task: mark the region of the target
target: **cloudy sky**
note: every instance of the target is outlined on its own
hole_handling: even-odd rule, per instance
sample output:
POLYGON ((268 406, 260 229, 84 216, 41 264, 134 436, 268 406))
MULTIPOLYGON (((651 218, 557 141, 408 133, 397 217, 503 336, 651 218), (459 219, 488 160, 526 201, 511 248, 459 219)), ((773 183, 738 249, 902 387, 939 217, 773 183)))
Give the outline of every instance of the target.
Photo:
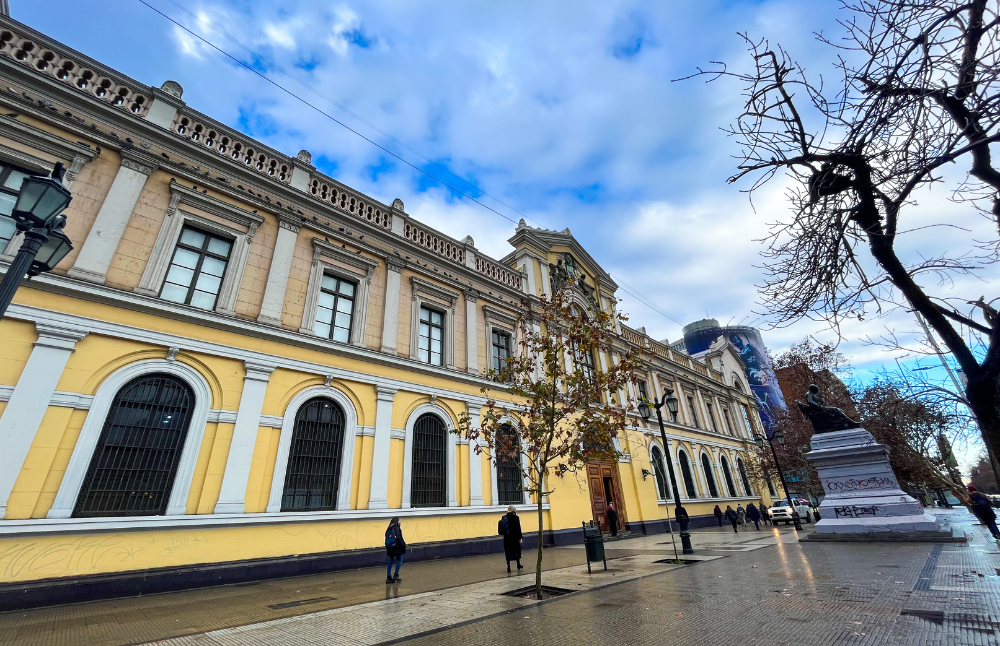
MULTIPOLYGON (((825 341, 834 337, 824 326, 809 321, 771 331, 758 303, 760 239, 770 223, 788 216, 780 181, 757 195, 754 210, 744 194, 724 181, 734 170, 736 145, 719 130, 740 112, 740 88, 731 82, 673 81, 716 59, 743 68, 749 63, 737 32, 780 42, 815 73, 828 72, 832 53, 813 39, 814 31, 837 36, 838 3, 831 0, 762 0, 506 2, 284 0, 270 3, 241 0, 77 0, 59 3, 11 0, 12 16, 147 84, 180 81, 188 104, 287 153, 309 149, 318 168, 386 203, 400 197, 411 214, 456 238, 473 235, 478 247, 497 258, 505 255, 517 219, 556 230, 567 227, 622 286, 623 311, 657 338, 679 339, 682 324, 708 316, 727 322, 758 324, 773 352, 812 334, 825 341), (502 216, 454 193, 292 96, 297 96, 432 175, 477 198, 502 216), (169 21, 151 6, 289 90, 284 92, 169 21)), ((864 375, 894 357, 863 342, 864 337, 913 330, 916 324, 904 311, 845 324, 842 348, 864 375)), ((913 254, 969 244, 969 232, 921 230, 903 240, 913 254)), ((941 193, 923 196, 910 224, 915 228, 933 221, 943 210, 960 211, 941 193)), ((983 282, 970 297, 989 292, 989 274, 963 280, 983 282)), ((978 220, 968 227, 989 227, 978 220)))

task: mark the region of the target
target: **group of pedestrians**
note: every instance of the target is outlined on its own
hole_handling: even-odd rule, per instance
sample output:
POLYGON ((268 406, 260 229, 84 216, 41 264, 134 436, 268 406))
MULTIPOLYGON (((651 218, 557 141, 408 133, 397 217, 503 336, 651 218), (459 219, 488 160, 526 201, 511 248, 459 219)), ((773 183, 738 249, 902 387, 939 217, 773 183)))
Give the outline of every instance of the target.
POLYGON ((745 510, 741 503, 737 505, 737 509, 733 510, 729 504, 724 513, 718 504, 714 509, 714 514, 720 527, 723 527, 723 518, 731 523, 734 531, 738 533, 738 527, 747 527, 747 520, 753 523, 758 531, 762 522, 765 524, 771 522, 769 516, 766 506, 762 502, 759 508, 753 503, 749 503, 745 510))

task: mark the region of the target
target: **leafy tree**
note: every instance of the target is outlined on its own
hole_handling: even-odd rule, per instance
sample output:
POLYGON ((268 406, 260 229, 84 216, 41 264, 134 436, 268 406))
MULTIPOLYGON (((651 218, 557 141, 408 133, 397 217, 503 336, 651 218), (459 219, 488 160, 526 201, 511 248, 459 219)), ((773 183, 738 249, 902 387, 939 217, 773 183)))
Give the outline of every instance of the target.
POLYGON ((543 501, 554 489, 548 477, 551 472, 561 476, 564 470, 572 471, 593 460, 615 460, 620 456, 613 441, 627 427, 625 402, 616 402, 617 393, 625 388, 637 366, 636 351, 627 349, 616 330, 620 315, 601 310, 570 282, 547 298, 523 300, 517 324, 519 351, 498 368, 488 371, 488 378, 497 384, 496 388, 483 387, 487 402, 478 427, 464 414, 456 432, 475 443, 477 453, 485 451, 495 465, 498 461, 522 465, 523 477, 536 505, 538 525, 535 590, 538 599, 542 598, 543 501), (620 358, 604 371, 588 367, 598 365, 597 352, 611 358, 613 350, 620 358), (492 393, 493 389, 504 393, 502 404, 492 393))
POLYGON ((1000 312, 990 297, 955 293, 954 278, 969 274, 980 277, 1000 259, 1000 174, 990 147, 1000 141, 1000 20, 997 0, 844 0, 843 38, 817 37, 837 54, 833 78, 809 74, 782 47, 744 35, 753 65, 745 74, 722 67, 698 74, 735 77, 744 84, 745 107, 729 131, 742 148, 737 172, 729 181, 751 180, 750 193, 780 174, 788 183, 790 214, 772 227, 764 255, 767 274, 762 303, 780 325, 806 317, 826 319, 836 330, 844 318, 860 318, 896 307, 917 313, 945 344, 968 379, 964 395, 989 448, 1000 453, 1000 312), (966 205, 964 217, 939 218, 930 225, 970 231, 965 247, 933 254, 908 251, 899 241, 908 230, 929 225, 912 208, 933 184, 942 184, 955 202, 966 205), (992 225, 992 234, 970 233, 975 219, 984 216, 992 225))

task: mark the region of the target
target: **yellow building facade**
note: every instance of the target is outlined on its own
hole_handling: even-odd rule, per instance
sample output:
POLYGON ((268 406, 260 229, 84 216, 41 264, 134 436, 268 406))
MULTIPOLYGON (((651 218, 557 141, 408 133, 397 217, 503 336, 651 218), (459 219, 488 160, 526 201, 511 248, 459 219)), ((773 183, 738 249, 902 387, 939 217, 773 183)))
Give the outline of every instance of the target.
MULTIPOLYGON (((372 564, 381 558, 384 527, 398 515, 414 558, 457 555, 496 550, 496 520, 509 503, 529 511, 532 501, 509 479, 510 465, 496 465, 453 431, 463 413, 476 420, 484 404, 485 373, 513 344, 520 301, 550 294, 555 272, 572 271, 582 293, 604 308, 614 308, 616 284, 571 234, 517 226, 508 257, 497 260, 410 217, 399 199, 388 205, 319 173, 306 150, 293 157, 274 150, 186 106, 178 83, 147 87, 8 18, 0 15, 0 213, 9 213, 24 174, 48 174, 58 161, 69 169, 64 181, 73 194, 65 231, 76 247, 55 270, 23 284, 0 327, 0 606, 16 607, 99 596, 107 589, 144 592, 372 564)), ((674 473, 683 503, 696 524, 710 518, 713 506, 770 500, 769 488, 746 477, 747 448, 760 424, 738 357, 725 343, 696 360, 625 326, 621 343, 644 347, 647 364, 628 400, 673 388, 682 405, 677 421, 668 422, 668 446, 639 417, 619 440, 621 461, 553 479, 544 518, 547 541, 576 542, 581 521, 603 521, 603 505, 613 498, 632 532, 665 531, 666 506, 674 504, 666 473, 674 473)), ((0 268, 6 268, 20 245, 19 233, 0 226, 0 268)), ((603 354, 592 358, 598 371, 617 359, 603 354)), ((524 513, 525 533, 535 527, 535 515, 524 513)))

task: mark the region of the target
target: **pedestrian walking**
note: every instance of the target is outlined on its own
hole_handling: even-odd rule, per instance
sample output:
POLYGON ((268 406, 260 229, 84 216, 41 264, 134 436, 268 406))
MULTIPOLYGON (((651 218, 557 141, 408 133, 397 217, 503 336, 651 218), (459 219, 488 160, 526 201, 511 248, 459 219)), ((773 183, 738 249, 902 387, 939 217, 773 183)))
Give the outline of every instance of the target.
POLYGON ((618 514, 614 507, 614 503, 609 503, 606 512, 607 519, 610 527, 610 532, 612 537, 616 537, 618 532, 618 514))
POLYGON ((716 505, 714 509, 714 514, 717 520, 719 527, 723 527, 723 513, 719 505, 716 505))
POLYGON ((521 549, 523 542, 523 537, 519 518, 513 506, 509 506, 506 514, 499 520, 498 529, 499 534, 503 536, 504 552, 507 565, 507 573, 511 572, 510 561, 516 561, 517 570, 524 569, 520 562, 521 556, 521 549))
POLYGON ((997 526, 996 521, 997 517, 990 501, 984 494, 980 493, 974 485, 969 485, 968 488, 970 495, 971 510, 983 525, 987 526, 994 539, 1000 540, 1000 531, 997 526))
POLYGON ((773 523, 770 517, 770 513, 766 505, 761 501, 759 509, 761 516, 761 520, 765 525, 773 523))
POLYGON ((733 510, 731 506, 727 505, 727 508, 725 514, 725 518, 731 523, 735 533, 738 533, 737 525, 738 521, 738 514, 733 510))
POLYGON ((760 512, 756 506, 752 503, 748 503, 746 514, 747 518, 754 523, 757 530, 760 531, 760 524, 761 516, 760 512))
POLYGON ((398 583, 402 581, 399 576, 399 571, 406 549, 406 544, 403 537, 398 517, 393 517, 390 522, 385 534, 385 545, 387 552, 387 573, 386 584, 398 583), (395 563, 395 572, 393 573, 392 568, 395 563))
POLYGON ((746 512, 742 505, 738 503, 737 512, 738 518, 738 522, 741 527, 746 527, 746 512))

